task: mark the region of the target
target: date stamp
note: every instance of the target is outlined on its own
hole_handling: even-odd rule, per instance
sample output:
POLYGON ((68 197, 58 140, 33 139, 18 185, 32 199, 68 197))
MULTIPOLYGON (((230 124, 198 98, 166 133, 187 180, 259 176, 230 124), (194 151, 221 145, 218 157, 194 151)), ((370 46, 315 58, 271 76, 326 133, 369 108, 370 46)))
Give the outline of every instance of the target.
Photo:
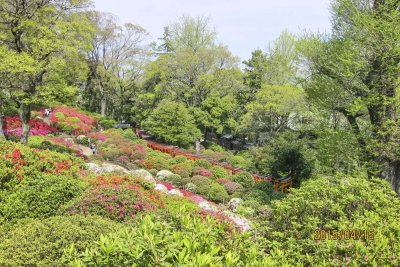
POLYGON ((316 240, 374 240, 375 232, 376 231, 370 230, 359 230, 355 229, 351 230, 342 230, 322 229, 318 229, 314 231, 314 234, 313 239, 316 240))

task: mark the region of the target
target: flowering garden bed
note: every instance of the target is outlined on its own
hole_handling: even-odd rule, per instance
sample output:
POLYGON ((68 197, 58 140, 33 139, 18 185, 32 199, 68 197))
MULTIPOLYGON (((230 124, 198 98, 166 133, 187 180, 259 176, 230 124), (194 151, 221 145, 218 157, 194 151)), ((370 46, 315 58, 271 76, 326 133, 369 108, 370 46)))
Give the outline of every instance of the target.
MULTIPOLYGON (((9 136, 20 137, 22 133, 22 122, 20 118, 21 117, 8 117, 10 118, 5 118, 3 122, 3 130, 5 134, 5 135, 9 136)), ((40 120, 36 119, 31 119, 29 125, 30 123, 30 135, 37 135, 42 136, 58 132, 58 129, 50 126, 44 122, 40 120)))

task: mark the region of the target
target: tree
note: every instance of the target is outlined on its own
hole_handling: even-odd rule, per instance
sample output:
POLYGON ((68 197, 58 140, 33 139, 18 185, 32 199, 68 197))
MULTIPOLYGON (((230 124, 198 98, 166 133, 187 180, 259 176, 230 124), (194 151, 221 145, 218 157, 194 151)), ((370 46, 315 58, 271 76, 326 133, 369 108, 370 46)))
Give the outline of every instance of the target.
POLYGON ((374 163, 374 168, 369 168, 370 175, 377 175, 389 181, 395 191, 399 193, 400 169, 400 156, 396 148, 399 138, 399 131, 397 113, 397 92, 400 79, 400 45, 398 41, 400 37, 400 30, 398 26, 400 21, 400 2, 393 0, 337 0, 332 3, 333 27, 331 35, 325 36, 312 35, 307 38, 307 45, 303 46, 303 53, 306 57, 311 75, 310 86, 306 88, 310 99, 317 102, 321 99, 329 97, 334 100, 334 108, 346 118, 363 151, 365 163, 374 163))
POLYGON ((243 115, 241 119, 240 130, 244 135, 249 137, 258 144, 262 144, 274 137, 276 133, 284 131, 288 129, 297 130, 302 123, 307 114, 307 103, 306 103, 303 89, 288 85, 263 85, 261 90, 254 96, 255 100, 247 104, 245 108, 247 113, 243 115))
POLYGON ((137 81, 142 74, 143 66, 147 59, 148 49, 142 43, 149 34, 141 26, 130 23, 126 23, 123 27, 117 25, 115 17, 109 14, 97 12, 91 12, 91 18, 97 31, 96 35, 92 40, 92 48, 87 54, 90 71, 84 97, 86 107, 95 111, 99 109, 102 116, 109 114, 120 120, 126 117, 126 105, 129 99, 135 96, 135 91, 137 81))
POLYGON ((27 144, 30 130, 29 125, 32 104, 45 103, 52 99, 57 92, 69 86, 62 71, 66 70, 68 60, 79 58, 79 54, 88 47, 86 41, 91 32, 82 13, 88 5, 88 0, 35 0, 29 1, 23 0, 19 1, 3 0, 0 4, 0 15, 2 19, 0 25, 0 47, 0 57, 13 68, 2 70, 1 77, 7 80, 7 89, 16 91, 14 95, 20 106, 20 114, 23 127, 21 143, 27 144))
POLYGON ((193 116, 189 113, 187 108, 182 103, 163 100, 151 114, 144 124, 149 133, 154 135, 158 138, 167 143, 186 147, 192 144, 197 140, 201 138, 201 131, 196 127, 193 116))
POLYGON ((299 185, 301 181, 310 177, 314 169, 316 159, 313 151, 307 146, 307 140, 300 138, 298 134, 288 131, 283 133, 282 133, 261 149, 261 153, 263 158, 259 164, 264 165, 262 168, 266 168, 272 174, 276 177, 280 177, 291 176, 294 180, 295 185, 299 185))

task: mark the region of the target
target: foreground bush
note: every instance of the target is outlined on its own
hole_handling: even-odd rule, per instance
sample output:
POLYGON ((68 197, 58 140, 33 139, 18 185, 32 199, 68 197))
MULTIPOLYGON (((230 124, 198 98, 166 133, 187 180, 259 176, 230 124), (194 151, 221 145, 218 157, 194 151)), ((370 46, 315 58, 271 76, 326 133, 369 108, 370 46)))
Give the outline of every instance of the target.
POLYGON ((257 241, 248 234, 232 234, 224 230, 224 224, 216 222, 208 216, 205 222, 198 218, 184 213, 171 214, 172 218, 165 221, 161 221, 154 217, 146 216, 129 230, 125 230, 100 238, 97 243, 93 243, 84 253, 80 253, 76 249, 72 248, 66 252, 65 261, 73 266, 201 266, 270 266, 271 262, 264 258, 260 250, 257 246, 257 241))
POLYGON ((267 243, 270 249, 280 250, 287 255, 293 265, 298 264, 305 266, 342 266, 346 265, 355 266, 399 266, 400 244, 400 200, 386 181, 379 179, 369 179, 361 177, 339 177, 319 178, 305 182, 300 189, 292 189, 290 194, 280 201, 273 202, 270 220, 272 229, 265 231, 267 239, 272 241, 267 243), (362 237, 355 240, 357 236, 339 240, 329 240, 318 235, 317 229, 338 230, 356 230, 367 231, 368 235, 366 239, 362 237))
POLYGON ((76 251, 82 252, 95 241, 99 239, 100 235, 109 233, 119 229, 123 228, 123 225, 95 216, 83 217, 85 216, 74 215, 76 216, 52 217, 44 220, 34 219, 27 219, 19 221, 15 223, 0 226, 0 266, 59 266, 63 265, 61 259, 64 249, 68 249, 73 242, 76 251))
POLYGON ((13 219, 26 218, 44 218, 56 215, 60 207, 64 205, 73 199, 81 195, 87 186, 86 184, 78 180, 71 179, 70 177, 57 175, 40 175, 40 177, 36 177, 36 179, 27 179, 22 183, 16 186, 12 193, 6 195, 0 204, 0 221, 9 221, 13 219))

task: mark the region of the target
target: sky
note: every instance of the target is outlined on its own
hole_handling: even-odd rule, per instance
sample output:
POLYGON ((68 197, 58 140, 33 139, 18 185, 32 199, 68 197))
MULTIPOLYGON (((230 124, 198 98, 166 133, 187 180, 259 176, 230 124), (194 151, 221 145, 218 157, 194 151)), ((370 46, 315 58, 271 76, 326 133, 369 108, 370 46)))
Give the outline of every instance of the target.
POLYGON ((128 22, 140 25, 150 33, 150 41, 156 41, 163 33, 163 27, 178 19, 183 14, 194 16, 209 16, 211 26, 215 27, 217 33, 218 43, 226 45, 231 52, 243 60, 248 60, 255 49, 261 49, 265 51, 269 43, 278 37, 282 31, 286 29, 293 33, 302 34, 305 30, 315 32, 325 32, 330 30, 330 19, 329 6, 330 0, 93 0, 96 10, 112 13, 118 16, 120 24, 128 22))

